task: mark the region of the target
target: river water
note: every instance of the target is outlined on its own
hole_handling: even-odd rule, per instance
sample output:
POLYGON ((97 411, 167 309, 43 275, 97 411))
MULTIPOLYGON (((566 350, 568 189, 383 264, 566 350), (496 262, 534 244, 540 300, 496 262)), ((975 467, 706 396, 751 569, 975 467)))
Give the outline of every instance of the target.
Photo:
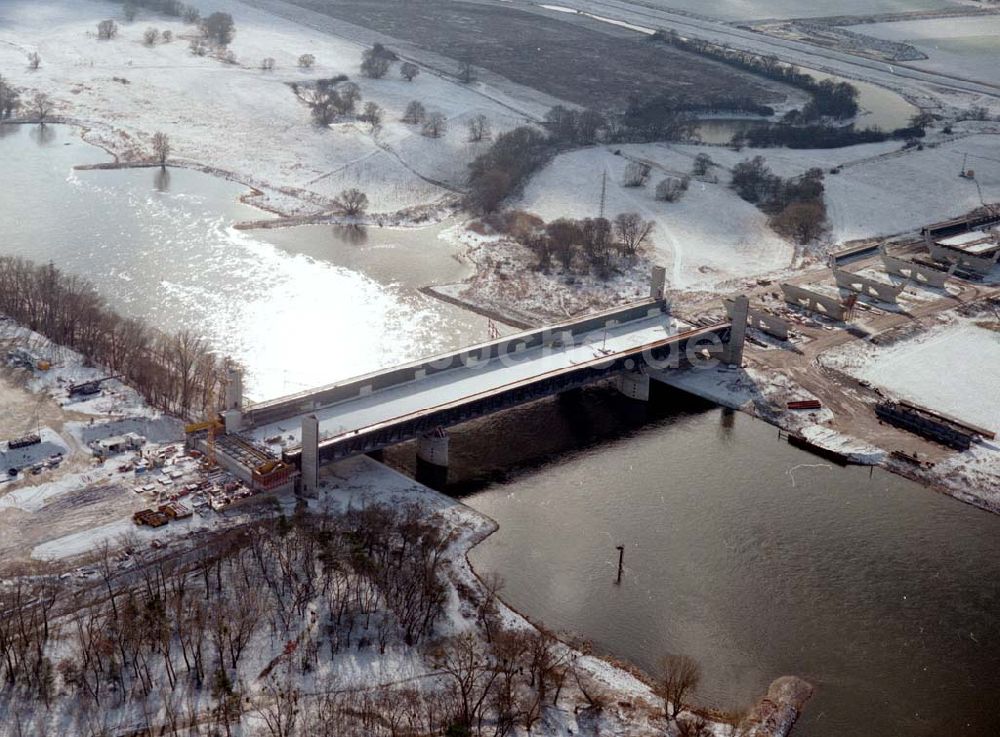
MULTIPOLYGON (((478 569, 504 574, 508 601, 540 622, 593 639, 597 648, 650 668, 663 652, 683 652, 699 658, 706 676, 698 697, 706 704, 735 708, 758 698, 772 678, 789 673, 803 675, 819 688, 795 734, 816 737, 957 735, 983 737, 1000 734, 997 697, 1000 692, 1000 520, 888 474, 833 467, 779 441, 773 428, 674 393, 647 410, 602 387, 458 427, 453 433, 454 488, 502 527, 471 554, 478 569), (621 587, 613 584, 617 543, 626 546, 626 574, 621 587)), ((0 252, 47 261, 91 279, 115 307, 172 328, 190 325, 248 365, 252 391, 266 397, 470 343, 486 336, 485 320, 419 294, 417 286, 461 278, 466 270, 433 228, 422 232, 369 229, 365 235, 322 227, 240 233, 230 225, 261 214, 235 201, 243 187, 187 170, 73 171, 72 165, 105 160, 104 154, 81 143, 72 128, 0 126, 0 252)), ((401 465, 412 463, 412 448, 388 454, 401 465)))
POLYGON ((645 421, 636 420, 633 403, 606 390, 593 390, 579 401, 544 403, 452 439, 459 475, 486 480, 513 457, 509 439, 522 449, 528 466, 469 495, 464 501, 499 522, 499 531, 471 552, 471 561, 481 573, 496 571, 507 580, 503 598, 536 620, 591 640, 598 651, 623 657, 650 671, 664 653, 686 653, 699 659, 705 676, 697 700, 716 707, 739 708, 759 698, 774 677, 800 674, 818 687, 794 735, 813 737, 996 737, 1000 726, 1000 519, 890 474, 856 467, 839 468, 788 445, 770 425, 670 393, 645 421), (625 546, 625 580, 615 586, 618 544, 625 546))
MULTIPOLYGON (((887 132, 909 125, 911 118, 919 112, 918 108, 907 101, 900 95, 888 89, 869 83, 836 76, 810 69, 799 67, 801 71, 808 73, 818 81, 831 80, 838 82, 848 82, 857 88, 859 92, 858 102, 859 112, 853 123, 857 129, 875 127, 887 132)), ((699 121, 695 129, 701 142, 712 144, 729 144, 735 136, 753 127, 768 124, 762 121, 742 118, 726 117, 724 118, 707 118, 699 121)))
POLYGON ((232 229, 235 222, 262 218, 261 211, 239 203, 244 186, 187 169, 146 169, 76 172, 74 165, 107 161, 107 154, 80 141, 77 131, 65 126, 0 125, 0 166, 4 170, 0 207, 0 253, 54 262, 62 269, 89 278, 114 308, 170 329, 191 327, 248 367, 247 393, 263 400, 488 338, 486 319, 419 293, 418 288, 430 283, 446 283, 464 278, 468 268, 455 258, 459 249, 438 238, 441 226, 414 230, 371 228, 363 231, 322 227, 245 231, 232 229))

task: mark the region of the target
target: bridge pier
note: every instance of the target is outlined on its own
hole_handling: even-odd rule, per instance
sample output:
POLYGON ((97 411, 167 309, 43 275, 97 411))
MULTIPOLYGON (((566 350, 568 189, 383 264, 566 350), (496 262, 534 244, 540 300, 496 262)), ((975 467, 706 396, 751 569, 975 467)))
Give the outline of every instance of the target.
POLYGON ((745 338, 749 313, 749 299, 744 295, 740 295, 733 300, 732 325, 729 342, 725 345, 721 360, 730 366, 742 367, 745 338))
POLYGON ((649 400, 650 392, 650 378, 647 374, 637 371, 620 374, 617 380, 617 387, 619 392, 632 399, 645 402, 649 400))
POLYGON ((433 431, 420 435, 417 440, 417 463, 416 472, 418 481, 432 487, 440 487, 446 485, 449 462, 449 446, 450 436, 446 430, 440 427, 433 431))
POLYGON ((227 380, 225 390, 223 414, 227 434, 238 432, 243 426, 242 408, 243 395, 242 378, 242 372, 236 368, 229 368, 227 374, 227 380))
POLYGON ((301 461, 301 492, 304 497, 317 497, 318 489, 319 463, 318 447, 319 435, 319 425, 318 418, 314 415, 308 415, 302 418, 301 431, 302 444, 301 461))

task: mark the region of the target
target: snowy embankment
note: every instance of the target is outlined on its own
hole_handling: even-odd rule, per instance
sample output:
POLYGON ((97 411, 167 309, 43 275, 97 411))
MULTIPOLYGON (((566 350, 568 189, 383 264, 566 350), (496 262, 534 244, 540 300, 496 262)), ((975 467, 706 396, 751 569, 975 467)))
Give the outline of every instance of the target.
MULTIPOLYGON (((878 387, 886 397, 907 400, 995 433, 1000 433, 1000 397, 995 390, 995 372, 1000 363, 1000 331, 995 313, 987 312, 977 316, 945 316, 939 325, 884 346, 858 341, 820 355, 821 365, 839 370, 878 387)), ((932 468, 920 469, 918 475, 967 501, 1000 512, 1000 442, 984 438, 967 451, 955 454, 932 468)))
POLYGON ((107 149, 123 162, 147 160, 152 156, 151 137, 156 130, 168 133, 175 161, 204 167, 262 190, 253 203, 287 214, 311 214, 329 208, 330 200, 348 186, 366 190, 373 211, 388 213, 447 200, 464 177, 466 165, 486 143, 468 143, 466 121, 483 113, 496 133, 514 126, 526 117, 475 89, 426 73, 407 83, 394 67, 381 81, 360 77, 358 69, 364 45, 288 21, 232 0, 218 0, 211 9, 232 12, 238 29, 231 47, 236 63, 193 55, 188 46, 194 28, 145 11, 131 24, 120 20, 119 37, 106 42, 96 39, 97 21, 121 15, 116 4, 86 0, 70 3, 46 1, 0 3, 0 69, 9 82, 25 90, 27 99, 36 91, 46 92, 56 102, 54 114, 82 124, 88 140, 107 149), (367 124, 347 119, 326 129, 313 125, 308 108, 296 98, 289 85, 345 74, 360 85, 363 103, 373 101, 385 111, 382 127, 374 133, 367 124), (449 120, 447 132, 436 140, 419 135, 418 127, 399 122, 407 103, 418 98, 429 111, 442 111, 449 120), (141 34, 150 26, 173 32, 173 42, 146 46, 141 34), (300 54, 314 54, 316 65, 307 71, 296 66, 300 54), (25 56, 34 50, 42 56, 42 66, 29 71, 25 56), (273 72, 259 69, 266 56, 276 60, 273 72))

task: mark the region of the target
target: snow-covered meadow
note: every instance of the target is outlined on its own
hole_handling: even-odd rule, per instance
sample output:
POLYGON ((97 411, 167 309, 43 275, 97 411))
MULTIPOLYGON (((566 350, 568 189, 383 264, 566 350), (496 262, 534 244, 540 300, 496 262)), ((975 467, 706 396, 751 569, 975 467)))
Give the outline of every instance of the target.
POLYGON ((232 13, 238 30, 231 46, 236 64, 192 54, 188 42, 195 34, 191 26, 145 11, 131 24, 121 19, 120 5, 94 0, 60 3, 49 0, 12 0, 0 4, 0 73, 27 92, 44 91, 56 102, 54 113, 85 125, 89 138, 126 161, 150 158, 152 133, 163 130, 170 138, 173 159, 207 166, 264 190, 264 204, 287 213, 315 211, 346 187, 358 186, 367 192, 373 211, 390 212, 446 199, 463 178, 466 165, 486 143, 470 144, 465 124, 473 115, 484 114, 498 133, 542 111, 529 105, 520 111, 503 95, 483 92, 480 85, 462 85, 425 70, 412 82, 404 81, 395 66, 383 80, 366 79, 358 73, 364 44, 290 22, 232 0, 218 0, 212 8, 232 13), (362 102, 373 101, 384 110, 384 121, 377 133, 358 121, 339 122, 327 129, 314 126, 308 108, 295 97, 290 84, 345 74, 361 86, 362 102), (419 99, 429 111, 442 111, 449 120, 446 135, 434 140, 399 120, 409 100, 419 99), (141 38, 149 26, 173 32, 173 42, 146 46, 141 38), (97 22, 117 17, 120 30, 115 40, 97 40, 97 22), (300 69, 296 62, 301 54, 312 54, 316 59, 313 69, 300 69), (27 54, 37 50, 43 61, 38 70, 28 69, 27 54), (275 59, 274 71, 262 71, 260 62, 267 57, 275 59))

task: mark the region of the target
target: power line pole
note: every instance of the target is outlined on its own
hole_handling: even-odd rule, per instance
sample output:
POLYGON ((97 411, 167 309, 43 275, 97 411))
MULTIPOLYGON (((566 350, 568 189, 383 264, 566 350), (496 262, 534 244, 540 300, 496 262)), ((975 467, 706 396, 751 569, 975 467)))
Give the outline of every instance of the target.
POLYGON ((599 217, 604 220, 605 217, 606 195, 606 185, 607 173, 606 168, 602 174, 602 182, 599 212, 599 217))

